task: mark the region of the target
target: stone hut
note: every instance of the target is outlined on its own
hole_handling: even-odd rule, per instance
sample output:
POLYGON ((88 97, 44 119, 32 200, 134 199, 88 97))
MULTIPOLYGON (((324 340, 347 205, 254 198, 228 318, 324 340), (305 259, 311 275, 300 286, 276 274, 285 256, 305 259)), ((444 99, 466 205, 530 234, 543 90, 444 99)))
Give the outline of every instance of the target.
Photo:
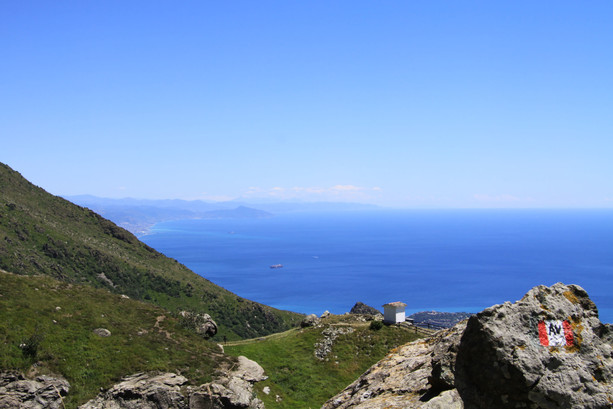
POLYGON ((384 323, 391 324, 395 324, 399 323, 404 322, 406 317, 405 314, 405 307, 408 305, 399 301, 388 303, 383 305, 384 311, 384 323))

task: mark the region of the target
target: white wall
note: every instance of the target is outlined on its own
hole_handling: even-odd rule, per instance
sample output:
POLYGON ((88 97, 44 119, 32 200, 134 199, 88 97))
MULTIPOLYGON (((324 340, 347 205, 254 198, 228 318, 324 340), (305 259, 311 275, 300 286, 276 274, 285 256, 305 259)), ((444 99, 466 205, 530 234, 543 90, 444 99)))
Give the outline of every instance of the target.
POLYGON ((390 306, 384 306, 384 321, 387 323, 399 323, 405 321, 405 312, 404 308, 398 308, 390 306))

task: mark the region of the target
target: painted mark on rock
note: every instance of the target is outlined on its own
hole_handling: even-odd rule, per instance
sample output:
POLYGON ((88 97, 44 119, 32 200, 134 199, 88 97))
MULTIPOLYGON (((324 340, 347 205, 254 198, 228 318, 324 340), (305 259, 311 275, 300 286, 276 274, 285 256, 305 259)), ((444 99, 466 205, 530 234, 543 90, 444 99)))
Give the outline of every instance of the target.
POLYGON ((574 339, 572 329, 570 323, 566 320, 563 321, 559 320, 545 320, 539 322, 538 326, 539 332, 539 339, 542 346, 570 346, 574 345, 574 339))

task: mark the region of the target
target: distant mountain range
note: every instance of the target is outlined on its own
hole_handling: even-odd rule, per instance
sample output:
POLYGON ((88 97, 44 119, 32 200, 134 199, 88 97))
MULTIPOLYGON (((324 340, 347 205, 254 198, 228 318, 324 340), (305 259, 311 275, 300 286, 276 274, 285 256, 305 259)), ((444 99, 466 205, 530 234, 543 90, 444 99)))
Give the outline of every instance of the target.
POLYGON ((66 196, 69 201, 92 210, 100 214, 136 235, 146 234, 149 228, 157 223, 168 221, 190 219, 254 219, 271 217, 275 214, 295 212, 315 212, 369 210, 377 209, 378 206, 354 203, 318 202, 289 202, 259 203, 255 204, 240 201, 210 202, 203 201, 135 199, 131 198, 117 199, 102 198, 90 195, 66 196))

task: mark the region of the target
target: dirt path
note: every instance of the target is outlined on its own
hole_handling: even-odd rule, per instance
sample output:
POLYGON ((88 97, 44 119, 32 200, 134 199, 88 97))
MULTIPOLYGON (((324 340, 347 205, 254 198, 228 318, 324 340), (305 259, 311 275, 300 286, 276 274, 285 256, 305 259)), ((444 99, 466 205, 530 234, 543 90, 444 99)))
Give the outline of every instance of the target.
POLYGON ((255 338, 235 341, 229 341, 221 345, 225 346, 234 346, 251 344, 265 341, 273 339, 278 339, 286 337, 295 332, 300 331, 297 327, 284 332, 272 334, 262 337, 255 338))
MULTIPOLYGON (((280 339, 302 330, 299 328, 294 328, 287 331, 256 338, 234 341, 230 341, 223 343, 219 343, 224 347, 228 346, 230 347, 235 346, 252 344, 274 339, 280 339)), ((407 330, 413 331, 423 336, 429 336, 437 331, 418 327, 407 325, 402 326, 407 330)), ((332 326, 345 327, 350 326, 357 329, 369 326, 369 323, 352 323, 337 322, 325 324, 327 326, 332 326)))

